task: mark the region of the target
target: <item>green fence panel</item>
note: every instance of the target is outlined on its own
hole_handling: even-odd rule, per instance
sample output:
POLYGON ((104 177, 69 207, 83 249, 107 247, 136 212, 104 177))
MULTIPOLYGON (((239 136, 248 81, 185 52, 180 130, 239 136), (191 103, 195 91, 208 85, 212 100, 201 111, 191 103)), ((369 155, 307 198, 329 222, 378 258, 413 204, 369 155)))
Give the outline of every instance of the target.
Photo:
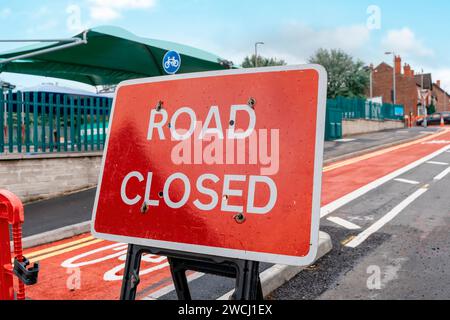
POLYGON ((88 128, 88 100, 89 99, 85 98, 83 100, 83 134, 84 150, 87 151, 88 149, 88 134, 87 136, 88 128))
POLYGON ((64 143, 64 152, 67 152, 68 150, 68 110, 69 106, 68 105, 68 100, 67 96, 64 96, 63 101, 63 121, 64 131, 63 129, 64 140, 63 145, 64 143))
POLYGON ((97 101, 97 103, 99 99, 98 98, 94 100, 94 98, 91 98, 90 101, 90 133, 91 131, 90 137, 91 151, 95 150, 94 149, 94 133, 93 135, 94 129, 94 101, 97 101))
POLYGON ((34 153, 78 151, 102 150, 105 144, 110 111, 112 104, 112 99, 102 98, 83 98, 51 93, 24 92, 8 90, 10 91, 0 93, 0 155, 8 151, 8 153, 34 153))
POLYGON ((24 96, 25 114, 24 120, 25 132, 25 147, 26 153, 30 153, 31 149, 30 125, 30 93, 26 92, 24 96))
POLYGON ((38 93, 34 93, 33 96, 33 140, 34 152, 38 152, 39 151, 38 132, 38 111, 39 107, 38 100, 38 93))
POLYGON ((334 99, 327 99, 326 134, 326 140, 338 139, 342 138, 342 120, 365 119, 376 120, 380 121, 387 120, 403 120, 404 112, 404 108, 402 105, 384 104, 379 104, 363 99, 353 99, 341 97, 337 97, 334 99))
POLYGON ((101 138, 101 142, 102 148, 103 148, 105 144, 106 130, 106 119, 107 105, 107 101, 106 99, 102 99, 102 130, 101 135, 99 132, 101 138))
POLYGON ((13 105, 12 90, 9 90, 8 93, 8 103, 7 101, 8 115, 7 123, 8 129, 8 148, 10 153, 14 152, 13 133, 14 124, 13 119, 13 105))
POLYGON ((75 150, 75 108, 74 97, 70 97, 70 148, 73 153, 75 150))
POLYGON ((0 153, 4 153, 5 141, 5 131, 6 127, 5 122, 5 98, 3 92, 0 92, 0 153))
POLYGON ((333 107, 327 107, 326 114, 325 138, 327 140, 332 140, 341 139, 342 137, 342 112, 339 108, 333 107))
POLYGON ((101 148, 99 135, 100 133, 100 105, 101 101, 99 100, 97 100, 96 109, 96 118, 97 140, 97 150, 100 150, 101 148))
POLYGON ((41 106, 41 125, 40 123, 41 131, 41 151, 45 153, 46 151, 47 146, 46 143, 46 131, 45 129, 47 124, 46 123, 46 105, 47 107, 46 101, 46 97, 45 93, 41 93, 41 100, 40 98, 41 106))
POLYGON ((54 121, 53 114, 54 112, 53 107, 54 109, 53 98, 54 98, 53 94, 50 94, 49 97, 49 111, 48 115, 49 119, 49 150, 50 152, 54 152, 54 121))
POLYGON ((56 116, 56 148, 57 152, 60 152, 61 150, 61 112, 60 95, 57 95, 56 98, 56 104, 55 108, 56 116))
POLYGON ((23 109, 22 94, 19 92, 17 92, 16 105, 16 137, 17 135, 16 140, 17 151, 18 153, 22 153, 22 142, 23 134, 22 136, 23 123, 22 119, 23 113, 23 109))
POLYGON ((75 101, 77 102, 76 107, 77 111, 76 122, 76 129, 77 151, 82 151, 81 131, 81 108, 81 98, 79 98, 75 101))

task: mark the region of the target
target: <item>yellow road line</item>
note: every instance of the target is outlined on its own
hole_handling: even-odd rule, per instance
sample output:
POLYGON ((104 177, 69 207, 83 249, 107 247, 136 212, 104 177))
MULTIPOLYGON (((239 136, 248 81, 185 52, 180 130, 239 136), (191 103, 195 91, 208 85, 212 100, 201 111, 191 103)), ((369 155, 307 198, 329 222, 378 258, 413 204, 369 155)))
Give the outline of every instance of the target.
POLYGON ((44 255, 35 257, 29 260, 32 263, 39 261, 42 261, 49 258, 53 257, 79 249, 88 246, 105 241, 101 239, 96 239, 89 242, 84 243, 71 247, 57 251, 44 255))
POLYGON ((69 242, 63 244, 50 247, 40 250, 36 251, 26 254, 27 258, 32 258, 55 251, 63 249, 83 243, 94 240, 94 237, 90 236, 87 236, 87 237, 73 241, 69 242))

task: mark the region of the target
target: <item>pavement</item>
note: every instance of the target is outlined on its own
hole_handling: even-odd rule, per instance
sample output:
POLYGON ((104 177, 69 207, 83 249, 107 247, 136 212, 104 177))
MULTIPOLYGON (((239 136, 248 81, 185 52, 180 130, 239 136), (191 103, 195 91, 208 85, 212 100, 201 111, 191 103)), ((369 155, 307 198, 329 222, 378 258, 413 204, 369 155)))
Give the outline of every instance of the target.
MULTIPOLYGON (((450 174, 450 130, 439 134, 326 166, 323 171, 322 220, 321 229, 329 233, 333 240, 334 249, 279 289, 275 290, 269 298, 274 299, 330 299, 363 298, 382 299, 386 297, 406 298, 423 297, 448 297, 449 236, 448 229, 449 209, 448 186, 450 174)), ((79 236, 26 250, 25 255, 33 261, 41 261, 41 271, 39 285, 28 288, 27 295, 32 299, 118 299, 127 245, 95 239, 87 233, 79 236)), ((175 299, 167 261, 164 257, 145 255, 143 259, 138 299, 175 299)), ((191 287, 195 290, 194 298, 216 299, 227 296, 233 281, 193 272, 188 274, 191 287)), ((281 267, 263 264, 260 271, 264 274, 281 267)))
MULTIPOLYGON (((37 202, 29 204, 25 206, 25 223, 23 227, 24 236, 27 237, 91 220, 92 209, 94 204, 96 188, 80 192, 65 196, 37 202)), ((432 127, 427 129, 421 128, 415 128, 399 130, 393 130, 355 136, 351 137, 349 140, 337 141, 325 141, 324 154, 324 160, 338 159, 345 155, 357 153, 366 150, 370 150, 376 147, 381 147, 395 143, 399 143, 426 136, 426 132, 434 133, 441 129, 438 127, 432 127)))

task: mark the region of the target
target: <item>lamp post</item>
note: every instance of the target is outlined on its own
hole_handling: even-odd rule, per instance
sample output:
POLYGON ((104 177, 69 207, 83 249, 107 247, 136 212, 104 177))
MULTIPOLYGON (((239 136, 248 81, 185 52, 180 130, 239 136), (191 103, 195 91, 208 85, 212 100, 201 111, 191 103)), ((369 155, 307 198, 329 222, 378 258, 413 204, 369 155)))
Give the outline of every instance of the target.
POLYGON ((369 74, 369 93, 371 100, 373 97, 373 66, 371 65, 369 66, 364 67, 364 70, 368 72, 369 74))
POLYGON ((395 52, 385 52, 386 55, 393 55, 393 104, 396 104, 396 59, 395 52))
POLYGON ((258 45, 263 45, 266 43, 262 42, 256 42, 255 45, 255 67, 258 67, 258 45))
POLYGON ((424 71, 422 68, 421 73, 421 97, 423 111, 424 117, 423 125, 425 129, 426 128, 428 127, 428 122, 427 120, 428 116, 428 112, 425 100, 424 93, 424 71))

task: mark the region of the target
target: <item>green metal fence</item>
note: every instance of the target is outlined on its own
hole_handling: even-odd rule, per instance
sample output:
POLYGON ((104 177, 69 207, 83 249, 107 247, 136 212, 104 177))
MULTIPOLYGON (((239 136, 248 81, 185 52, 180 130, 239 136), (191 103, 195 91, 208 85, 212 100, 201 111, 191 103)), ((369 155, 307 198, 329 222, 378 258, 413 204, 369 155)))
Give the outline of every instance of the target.
MULTIPOLYGON (((19 92, 8 91, 0 94, 0 155, 10 153, 34 153, 99 151, 103 149, 106 138, 112 99, 100 97, 78 97, 55 93, 19 92)), ((340 97, 327 100, 325 140, 334 140, 342 138, 342 119, 402 120, 404 109, 402 105, 382 104, 376 104, 363 99, 352 99, 340 97)))
POLYGON ((105 142, 109 120, 109 116, 112 103, 112 99, 100 97, 80 97, 54 93, 20 92, 9 91, 0 95, 0 154, 13 153, 38 153, 61 152, 81 152, 102 150, 105 142))
POLYGON ((334 140, 342 138, 342 119, 353 120, 360 119, 384 121, 385 120, 403 120, 404 114, 404 109, 403 105, 395 105, 386 103, 382 104, 375 103, 364 99, 353 99, 341 97, 337 97, 336 99, 327 99, 327 106, 326 129, 325 135, 326 140, 334 140))
POLYGON ((341 110, 335 107, 331 106, 327 106, 326 115, 326 123, 325 140, 334 140, 342 138, 342 114, 341 110))

